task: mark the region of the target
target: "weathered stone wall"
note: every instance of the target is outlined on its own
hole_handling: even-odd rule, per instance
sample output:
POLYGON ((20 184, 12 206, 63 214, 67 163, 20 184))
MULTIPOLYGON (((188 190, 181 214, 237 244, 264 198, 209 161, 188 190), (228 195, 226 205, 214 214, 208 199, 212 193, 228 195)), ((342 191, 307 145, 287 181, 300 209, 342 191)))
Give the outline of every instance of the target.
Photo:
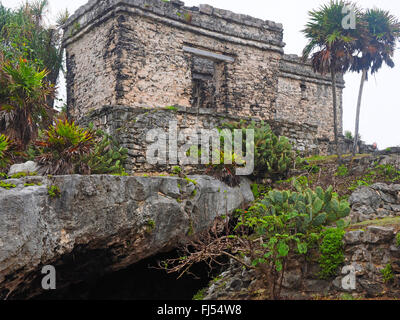
POLYGON ((202 106, 211 106, 218 111, 227 111, 236 115, 258 116, 268 119, 272 118, 275 104, 279 69, 279 60, 282 53, 282 26, 276 24, 204 6, 200 8, 186 8, 157 0, 145 1, 132 0, 123 2, 101 2, 99 7, 81 11, 71 18, 65 30, 68 61, 74 61, 69 67, 74 90, 70 92, 69 106, 71 115, 77 116, 92 109, 97 109, 108 103, 110 99, 115 99, 115 104, 136 107, 163 107, 169 105, 181 105, 187 107, 198 104, 202 106), (107 70, 111 77, 102 84, 97 82, 95 90, 89 88, 95 80, 101 82, 96 71, 85 70, 84 65, 92 69, 92 59, 96 65, 113 66, 107 70), (203 50, 214 56, 209 59, 198 54, 185 51, 184 47, 203 50), (102 101, 96 91, 109 91, 111 86, 113 94, 112 98, 102 101), (208 70, 198 70, 199 57, 212 65, 208 70), (199 101, 198 96, 202 98, 211 92, 211 101, 199 101), (109 34, 108 42, 104 41, 98 34, 109 34), (88 61, 78 61, 78 55, 84 56, 88 61), (93 51, 90 42, 98 40, 93 51), (222 58, 214 57, 223 54, 222 58))
MULTIPOLYGON (((149 144, 146 140, 146 136, 149 130, 161 128, 167 134, 168 132, 170 121, 176 121, 178 126, 178 130, 192 129, 199 134, 199 142, 200 140, 200 129, 212 129, 217 127, 226 122, 239 121, 244 118, 235 116, 223 113, 219 113, 212 109, 204 109, 179 107, 175 107, 171 109, 162 108, 158 109, 152 108, 147 109, 117 106, 110 106, 91 112, 88 116, 81 119, 79 123, 84 126, 93 123, 97 128, 101 128, 109 134, 117 138, 123 147, 129 150, 129 158, 126 168, 129 171, 156 172, 169 171, 173 165, 152 165, 147 162, 145 157, 149 144)), ((267 121, 270 125, 275 134, 288 137, 295 147, 295 149, 307 154, 318 153, 318 147, 316 138, 317 127, 312 125, 293 123, 285 121, 267 121)), ((203 171, 205 166, 186 166, 185 168, 190 173, 197 173, 203 171)), ((178 145, 178 147, 183 145, 185 141, 181 141, 178 145)), ((252 120, 251 118, 245 118, 247 120, 252 120)), ((259 121, 258 117, 253 119, 259 121)))
POLYGON ((369 187, 365 186, 359 188, 353 193, 349 199, 349 201, 352 207, 351 219, 353 223, 362 222, 368 220, 400 216, 400 185, 396 184, 388 185, 384 183, 376 183, 369 187))
POLYGON ((115 49, 118 32, 115 20, 112 19, 104 22, 101 27, 96 29, 96 32, 87 33, 79 40, 79 45, 73 45, 68 48, 66 56, 67 74, 67 107, 70 114, 77 117, 86 113, 95 106, 116 103, 116 87, 117 75, 116 70, 118 65, 117 58, 117 53, 115 49))
MULTIPOLYGON (((298 57, 283 55, 283 28, 281 24, 262 20, 205 5, 189 8, 179 1, 141 0, 125 0, 97 1, 93 0, 78 10, 66 23, 64 43, 67 53, 68 111, 71 116, 78 119, 105 106, 129 106, 133 108, 160 108, 171 105, 178 105, 186 108, 210 109, 218 113, 224 112, 237 117, 256 117, 264 120, 277 121, 277 128, 284 122, 288 122, 287 127, 294 128, 291 124, 296 123, 302 127, 317 127, 316 138, 332 140, 333 122, 330 77, 314 74, 309 63, 303 64, 298 57)), ((340 133, 342 120, 341 96, 344 83, 338 76, 338 120, 340 133)), ((298 150, 314 149, 314 143, 309 144, 307 139, 302 138, 298 150)), ((307 136, 310 130, 297 134, 307 136)), ((322 143, 322 149, 329 149, 322 143)))
POLYGON ((57 273, 57 289, 76 281, 124 268, 154 254, 174 249, 186 237, 210 228, 216 218, 227 214, 252 202, 254 198, 248 181, 243 179, 240 186, 232 189, 219 181, 208 176, 191 176, 187 179, 171 177, 120 177, 104 175, 83 176, 73 175, 69 176, 45 177, 38 176, 6 180, 7 183, 14 184, 15 188, 8 190, 0 187, 0 299, 11 299, 19 294, 28 297, 43 292, 41 285, 41 267, 49 264, 55 266, 57 273), (58 186, 60 190, 60 197, 51 197, 48 193, 49 186, 58 186))
MULTIPOLYGON (((327 138, 333 141, 333 121, 332 98, 332 88, 330 79, 326 76, 324 76, 314 73, 310 63, 304 64, 299 57, 292 55, 284 55, 280 65, 281 72, 279 77, 278 90, 278 95, 276 109, 276 118, 290 121, 310 124, 318 126, 318 138, 327 138)), ((338 133, 342 134, 342 91, 344 87, 343 77, 339 76, 337 80, 338 124, 339 124, 338 133)))
MULTIPOLYGON (((356 230, 347 232, 344 239, 345 264, 338 271, 337 276, 327 280, 322 280, 319 274, 320 268, 317 262, 304 261, 304 259, 297 259, 289 262, 283 281, 282 298, 287 299, 308 299, 328 297, 340 299, 341 295, 345 293, 350 294, 355 298, 374 298, 382 296, 396 298, 400 298, 400 265, 399 261, 400 255, 400 247, 395 238, 398 231, 392 227, 369 226, 364 230, 356 230), (393 279, 387 282, 383 279, 382 270, 389 264, 391 264, 393 279), (350 282, 351 277, 354 285, 349 287, 350 282)), ((215 282, 210 285, 205 294, 205 300, 226 299, 257 299, 259 294, 265 294, 262 289, 262 275, 253 270, 244 270, 242 266, 233 261, 228 270, 221 274, 215 282)))

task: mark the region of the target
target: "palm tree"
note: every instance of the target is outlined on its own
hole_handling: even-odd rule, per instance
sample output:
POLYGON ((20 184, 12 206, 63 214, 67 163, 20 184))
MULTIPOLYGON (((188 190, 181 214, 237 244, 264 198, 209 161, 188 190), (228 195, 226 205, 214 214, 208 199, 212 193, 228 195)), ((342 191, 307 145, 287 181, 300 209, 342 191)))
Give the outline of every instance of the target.
POLYGON ((368 73, 375 74, 382 66, 384 61, 389 67, 394 68, 393 54, 396 48, 396 42, 400 35, 400 25, 397 19, 387 11, 379 9, 367 9, 361 16, 361 20, 359 24, 359 29, 358 38, 356 44, 356 51, 351 68, 351 70, 362 73, 358 99, 357 105, 354 142, 353 149, 353 157, 356 153, 359 139, 359 124, 362 96, 364 87, 364 83, 368 80, 368 73))
POLYGON ((318 9, 309 12, 310 21, 307 23, 306 28, 302 30, 309 42, 303 51, 303 60, 306 61, 311 55, 311 62, 315 72, 323 74, 330 73, 332 84, 333 110, 334 134, 336 149, 339 161, 341 160, 340 150, 338 140, 337 100, 336 80, 337 74, 342 74, 349 70, 351 64, 354 47, 355 36, 356 30, 344 28, 342 23, 345 16, 345 8, 352 8, 358 17, 359 11, 354 4, 340 0, 331 0, 330 3, 322 6, 318 9))

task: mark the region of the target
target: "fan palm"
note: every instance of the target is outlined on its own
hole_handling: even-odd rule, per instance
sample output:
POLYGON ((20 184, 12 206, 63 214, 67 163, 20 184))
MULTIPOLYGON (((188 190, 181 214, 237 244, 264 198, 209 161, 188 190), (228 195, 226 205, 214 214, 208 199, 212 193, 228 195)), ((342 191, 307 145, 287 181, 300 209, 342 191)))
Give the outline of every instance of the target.
POLYGON ((343 21, 346 16, 346 8, 350 8, 356 13, 356 19, 359 15, 359 11, 354 5, 349 2, 336 0, 331 0, 329 4, 325 4, 318 9, 309 12, 310 20, 302 31, 308 40, 308 44, 303 51, 303 59, 306 60, 311 56, 311 61, 314 71, 322 74, 331 73, 332 86, 333 108, 334 136, 337 154, 340 161, 341 156, 338 141, 337 97, 336 80, 338 74, 342 74, 349 70, 353 55, 356 30, 343 28, 343 21))
POLYGON ((364 84, 368 79, 368 73, 374 74, 382 67, 383 63, 392 68, 394 67, 394 63, 393 58, 397 40, 400 35, 400 25, 397 19, 387 11, 379 9, 367 9, 361 16, 361 20, 359 26, 358 38, 356 42, 356 54, 353 59, 351 70, 362 73, 358 99, 356 115, 355 134, 353 149, 353 155, 356 155, 359 137, 359 124, 361 104, 364 84))

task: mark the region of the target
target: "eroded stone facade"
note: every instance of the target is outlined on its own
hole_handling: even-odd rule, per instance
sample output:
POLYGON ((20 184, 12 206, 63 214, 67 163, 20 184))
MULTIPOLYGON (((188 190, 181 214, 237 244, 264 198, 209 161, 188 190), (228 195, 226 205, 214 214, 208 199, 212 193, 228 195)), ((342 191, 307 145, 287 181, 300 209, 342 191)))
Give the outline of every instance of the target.
MULTIPOLYGON (((288 134, 298 150, 305 152, 324 151, 333 139, 333 117, 331 79, 327 76, 315 74, 310 64, 301 62, 300 57, 284 55, 283 30, 282 25, 219 9, 206 5, 189 8, 179 1, 143 0, 106 1, 92 0, 76 12, 65 25, 64 45, 67 53, 68 110, 70 117, 85 122, 88 117, 95 122, 102 122, 92 116, 102 114, 102 110, 107 109, 107 113, 120 112, 117 107, 127 106, 135 110, 142 109, 145 115, 148 109, 158 110, 167 106, 176 106, 180 110, 184 109, 195 118, 200 110, 206 110, 208 120, 191 121, 189 125, 209 127, 217 123, 213 118, 254 118, 274 123, 279 134, 288 134)), ((337 77, 339 133, 342 129, 342 91, 344 84, 342 77, 337 77)), ((146 129, 151 129, 159 124, 150 119, 142 121, 151 127, 133 128, 127 133, 132 141, 146 129)), ((143 150, 141 143, 132 148, 143 150)), ((181 122, 180 127, 186 127, 187 123, 181 122)))
MULTIPOLYGON (((279 81, 278 84, 278 94, 275 118, 295 122, 312 124, 318 126, 318 138, 333 138, 333 128, 332 91, 331 80, 325 76, 314 73, 310 64, 304 64, 299 57, 292 55, 284 55, 281 60, 279 81)), ((338 77, 337 89, 338 113, 338 131, 342 133, 342 91, 344 87, 344 83, 342 78, 338 77)))
MULTIPOLYGON (((260 121, 256 118, 247 118, 219 113, 212 109, 190 107, 190 108, 179 107, 175 109, 161 108, 135 108, 124 106, 108 106, 101 109, 92 111, 88 116, 79 119, 79 124, 87 127, 89 123, 93 123, 97 128, 101 128, 118 140, 123 147, 128 149, 128 153, 130 160, 125 166, 128 171, 137 171, 150 172, 169 171, 175 164, 153 166, 146 161, 146 150, 149 144, 146 137, 149 128, 158 128, 167 134, 171 122, 176 122, 178 127, 178 132, 182 132, 187 129, 194 128, 193 133, 198 134, 198 141, 201 141, 201 129, 212 129, 218 127, 227 122, 237 122, 243 119, 250 121, 260 121)), ((303 124, 292 122, 277 120, 266 121, 275 133, 275 134, 288 137, 293 144, 295 149, 302 153, 312 154, 319 153, 323 142, 316 139, 318 126, 313 125, 303 124)), ((192 167, 186 166, 187 173, 198 173, 203 171, 206 167, 196 166, 192 167)), ((178 140, 178 147, 181 148, 185 143, 185 141, 178 140)))

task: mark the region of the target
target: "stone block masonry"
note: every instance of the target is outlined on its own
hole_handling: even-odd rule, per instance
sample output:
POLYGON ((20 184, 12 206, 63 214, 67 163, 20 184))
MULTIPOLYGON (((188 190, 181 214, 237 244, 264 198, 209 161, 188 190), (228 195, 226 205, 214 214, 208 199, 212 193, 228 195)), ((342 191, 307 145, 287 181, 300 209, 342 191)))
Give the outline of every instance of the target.
MULTIPOLYGON (((64 26, 64 42, 67 60, 67 91, 69 116, 77 120, 90 116, 95 121, 93 114, 102 115, 103 107, 110 108, 128 106, 137 112, 141 107, 144 115, 150 109, 159 109, 169 106, 181 106, 192 116, 194 123, 205 122, 200 119, 196 122, 195 116, 204 117, 196 110, 208 110, 209 116, 224 113, 225 117, 250 118, 267 121, 284 133, 295 130, 288 135, 294 141, 298 150, 328 150, 326 141, 333 141, 333 116, 330 78, 314 73, 309 63, 304 63, 296 56, 284 55, 283 25, 204 5, 197 7, 185 7, 181 1, 141 0, 122 0, 96 1, 92 0, 76 12, 64 26)), ((339 133, 342 129, 342 91, 344 84, 342 77, 338 77, 339 133)), ((153 128, 142 127, 127 134, 127 139, 135 140, 134 136, 141 135, 144 130, 153 128)), ((143 151, 140 145, 135 145, 137 153, 143 151)), ((216 121, 208 121, 207 126, 216 121)))
MULTIPOLYGON (((173 165, 152 165, 148 163, 145 158, 145 154, 149 144, 146 140, 146 135, 149 130, 159 128, 168 133, 170 121, 176 121, 178 125, 178 131, 184 130, 190 128, 196 129, 199 134, 201 129, 212 129, 218 127, 227 122, 237 122, 243 119, 249 121, 259 121, 259 118, 245 118, 223 113, 219 113, 212 109, 184 108, 186 107, 161 108, 157 109, 153 108, 148 109, 119 106, 109 106, 92 112, 87 116, 79 120, 79 124, 83 126, 88 126, 91 122, 98 128, 117 138, 121 145, 128 149, 129 158, 126 168, 129 172, 155 172, 170 171, 173 165)), ((319 153, 318 142, 316 138, 317 132, 317 126, 296 123, 292 123, 287 121, 267 121, 270 125, 275 134, 288 137, 298 151, 302 153, 313 154, 319 153)), ((203 166, 186 166, 187 173, 197 173, 201 172, 206 168, 203 166)), ((182 141, 179 146, 184 145, 182 141)))
MULTIPOLYGON (((319 274, 321 269, 316 261, 306 261, 302 258, 289 261, 282 284, 283 288, 281 294, 283 299, 307 300, 326 297, 335 298, 341 298, 345 294, 354 298, 377 298, 382 296, 396 298, 400 295, 399 281, 400 277, 400 266, 399 262, 400 248, 396 240, 397 230, 392 227, 369 226, 364 230, 353 230, 346 233, 343 240, 345 263, 339 268, 336 276, 323 280, 319 274), (391 265, 390 280, 383 277, 383 270, 391 265)), ((259 285, 262 275, 253 270, 244 270, 242 265, 231 261, 230 268, 220 275, 215 282, 210 285, 205 292, 205 300, 233 300, 239 297, 247 299, 258 299, 259 285)))
MULTIPOLYGON (((294 55, 284 55, 281 61, 278 85, 278 94, 275 118, 294 122, 314 124, 318 126, 318 138, 326 138, 333 139, 333 120, 331 79, 313 72, 311 64, 302 62, 300 58, 294 55)), ((340 74, 337 78, 338 123, 339 125, 338 132, 343 132, 342 123, 343 114, 342 103, 342 92, 344 88, 344 83, 343 78, 340 74)))

